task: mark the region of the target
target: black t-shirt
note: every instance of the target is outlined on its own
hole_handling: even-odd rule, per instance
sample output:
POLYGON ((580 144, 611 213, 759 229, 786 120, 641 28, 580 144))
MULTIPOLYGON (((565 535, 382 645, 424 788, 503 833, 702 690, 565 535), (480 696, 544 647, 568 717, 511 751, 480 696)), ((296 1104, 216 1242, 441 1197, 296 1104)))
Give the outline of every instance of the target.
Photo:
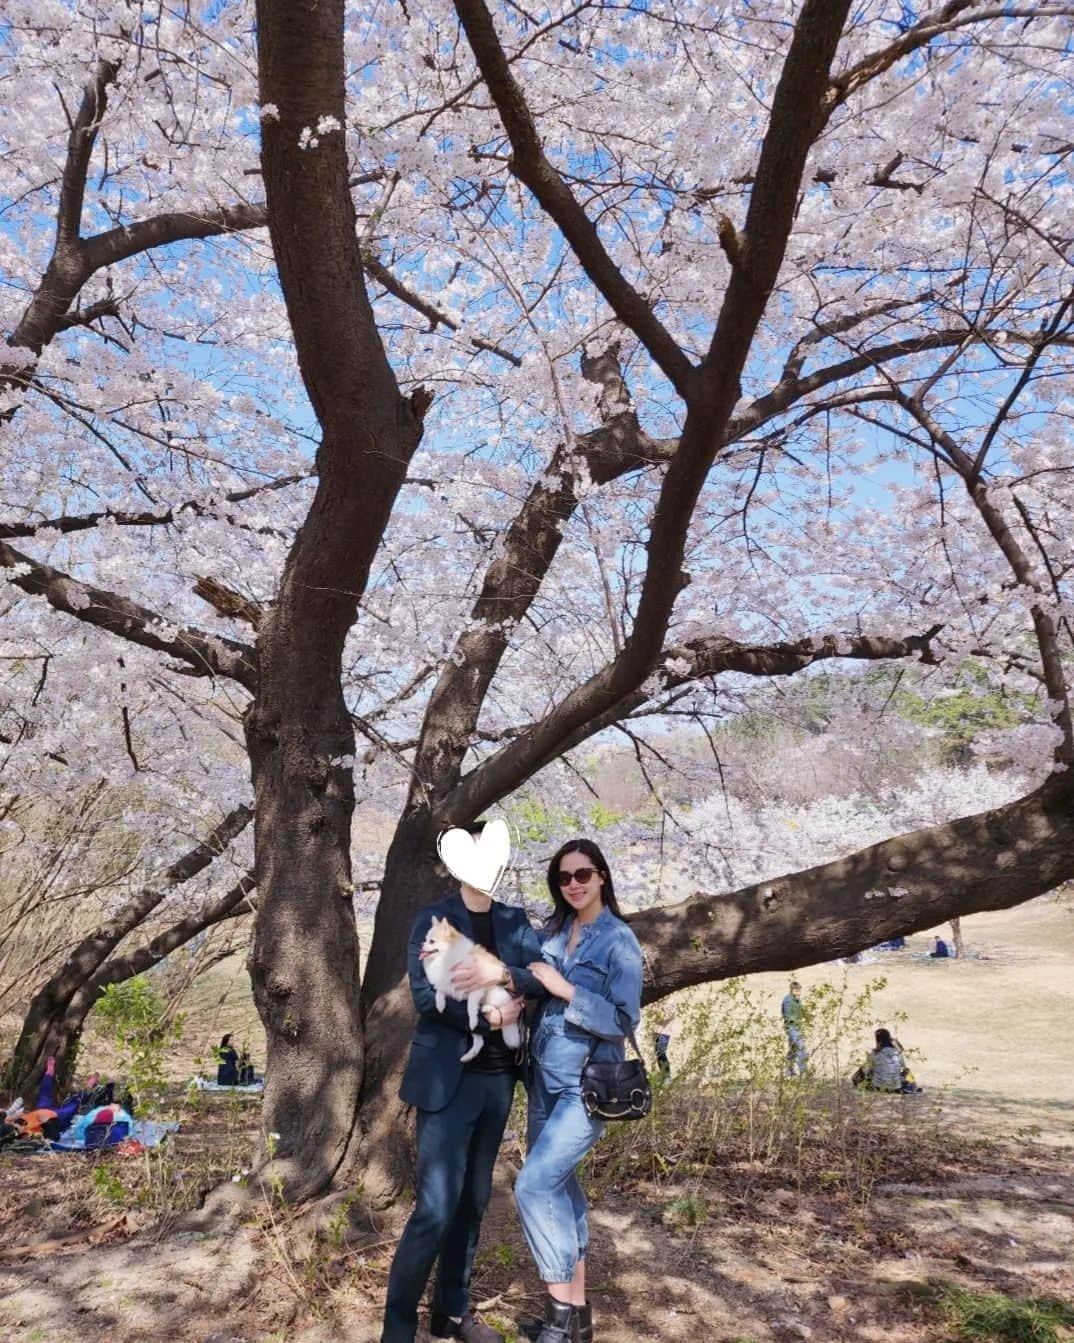
MULTIPOLYGON (((515 1052, 506 1045, 501 1031, 495 1030, 485 1035, 483 1047, 477 1056, 463 1067, 470 1071, 488 1073, 509 1071, 515 1067, 515 1052)), ((481 913, 470 912, 474 941, 495 955, 497 954, 492 924, 491 910, 481 913)))

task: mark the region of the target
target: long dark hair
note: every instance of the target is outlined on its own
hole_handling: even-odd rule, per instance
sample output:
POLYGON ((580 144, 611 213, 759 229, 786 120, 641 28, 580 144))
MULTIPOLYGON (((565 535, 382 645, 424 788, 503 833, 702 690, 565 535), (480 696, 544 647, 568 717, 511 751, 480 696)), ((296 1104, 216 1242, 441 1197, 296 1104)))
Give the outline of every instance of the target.
POLYGON ((547 880, 554 907, 553 914, 549 922, 549 933, 557 933, 573 910, 564 897, 558 880, 559 866, 563 857, 570 853, 578 852, 586 856, 604 879, 601 895, 603 905, 611 911, 614 916, 623 919, 615 894, 613 881, 608 864, 600 848, 589 838, 579 838, 563 844, 549 862, 547 880))
POLYGON ((885 1028, 878 1028, 875 1032, 876 1045, 877 1049, 882 1049, 894 1046, 893 1038, 889 1030, 885 1028))

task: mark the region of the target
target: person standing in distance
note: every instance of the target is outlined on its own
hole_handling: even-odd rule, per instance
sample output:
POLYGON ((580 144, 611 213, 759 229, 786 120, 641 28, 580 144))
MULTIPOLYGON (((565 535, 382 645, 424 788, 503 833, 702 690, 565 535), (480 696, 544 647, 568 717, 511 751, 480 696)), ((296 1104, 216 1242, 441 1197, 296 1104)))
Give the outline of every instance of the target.
MULTIPOLYGON (((464 882, 458 892, 422 910, 412 925, 408 948, 408 978, 418 1017, 399 1094, 403 1101, 417 1110, 417 1170, 415 1207, 396 1249, 389 1276, 381 1343, 414 1343, 419 1304, 435 1263, 437 1267, 429 1331, 434 1338, 462 1339, 463 1343, 504 1343, 503 1336, 477 1318, 469 1306, 469 1285, 481 1223, 491 1192, 493 1168, 513 1099, 519 1061, 503 1040, 502 1027, 519 1019, 523 997, 545 997, 546 991, 526 967, 540 958, 540 943, 523 910, 505 905, 464 882), (471 1039, 466 1002, 449 999, 443 1012, 437 1010, 434 990, 422 969, 421 950, 434 916, 442 918, 477 944, 472 956, 457 967, 452 982, 460 994, 499 984, 516 996, 502 1007, 486 1007, 477 1027, 486 1040, 478 1056, 465 1066, 460 1060, 471 1039)), ((476 838, 484 826, 467 827, 476 838)))
POLYGON ((801 1000, 801 984, 797 981, 792 981, 789 986, 789 992, 783 999, 781 1005, 781 1015, 788 1042, 786 1074, 789 1078, 805 1075, 808 1058, 803 1031, 805 1008, 801 1000))

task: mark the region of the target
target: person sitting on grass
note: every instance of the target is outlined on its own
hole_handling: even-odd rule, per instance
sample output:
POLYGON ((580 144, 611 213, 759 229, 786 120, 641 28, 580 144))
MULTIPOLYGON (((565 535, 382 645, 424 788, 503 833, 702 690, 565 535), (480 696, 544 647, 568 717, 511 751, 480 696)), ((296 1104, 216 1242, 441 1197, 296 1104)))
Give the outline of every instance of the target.
POLYGON ((675 1009, 673 1005, 666 1005, 658 1018, 653 1038, 657 1066, 665 1081, 670 1080, 671 1071, 668 1056, 668 1051, 672 1037, 676 1030, 675 1009))
POLYGON ((914 1081, 906 1062, 902 1047, 886 1028, 878 1028, 875 1033, 875 1048, 869 1053, 863 1066, 856 1071, 851 1080, 853 1085, 869 1090, 891 1093, 911 1093, 921 1091, 914 1081))
POLYGON ((951 957, 951 951, 946 942, 940 936, 934 938, 933 950, 929 952, 929 957, 933 959, 946 959, 951 957))
POLYGON ((240 1060, 238 1052, 231 1043, 231 1036, 229 1032, 223 1036, 219 1046, 215 1051, 218 1062, 217 1081, 218 1086, 237 1086, 240 1080, 239 1073, 240 1060))

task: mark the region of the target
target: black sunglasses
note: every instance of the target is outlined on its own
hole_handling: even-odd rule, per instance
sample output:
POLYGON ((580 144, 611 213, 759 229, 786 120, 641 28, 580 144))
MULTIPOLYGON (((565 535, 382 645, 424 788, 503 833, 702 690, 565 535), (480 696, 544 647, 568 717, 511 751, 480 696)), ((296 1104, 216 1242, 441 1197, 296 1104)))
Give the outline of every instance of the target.
POLYGON ((558 884, 562 887, 568 886, 573 880, 581 884, 587 884, 599 871, 598 867, 584 866, 569 872, 561 869, 557 874, 558 884))

